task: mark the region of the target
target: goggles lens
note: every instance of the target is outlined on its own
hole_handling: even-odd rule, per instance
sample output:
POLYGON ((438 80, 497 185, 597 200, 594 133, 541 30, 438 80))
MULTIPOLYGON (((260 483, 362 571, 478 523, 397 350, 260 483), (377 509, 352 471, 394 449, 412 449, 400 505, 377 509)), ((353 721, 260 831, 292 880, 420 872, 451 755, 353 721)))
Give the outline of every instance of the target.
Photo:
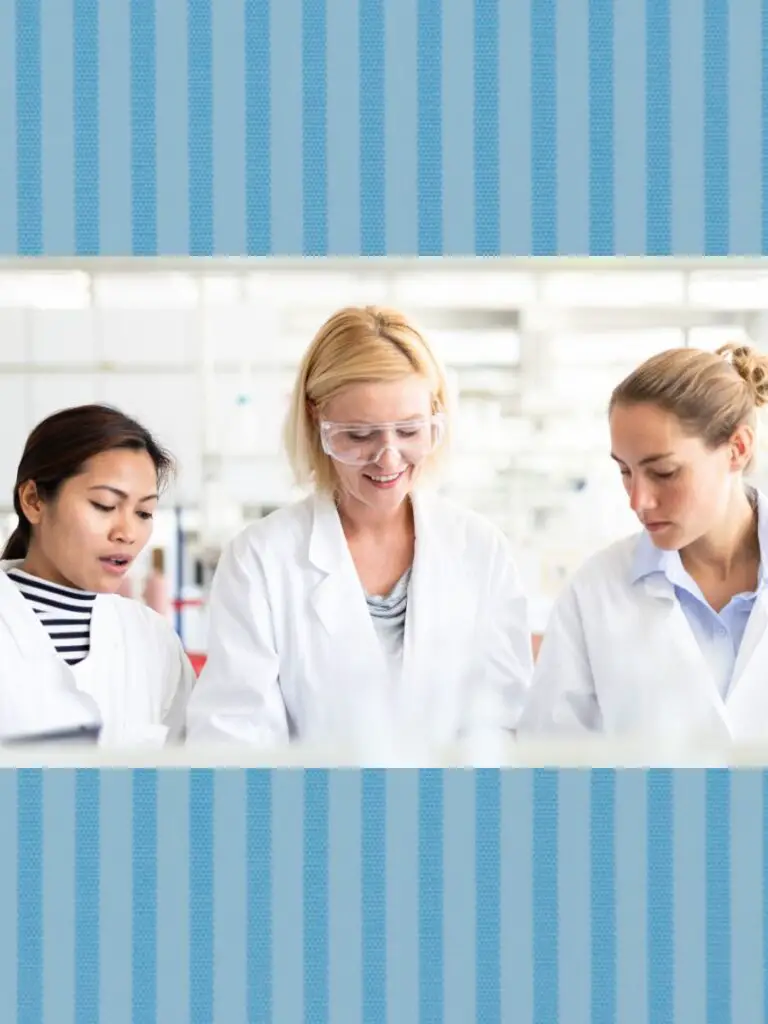
POLYGON ((442 414, 435 414, 431 417, 407 421, 375 424, 320 422, 322 449, 336 461, 352 466, 364 466, 376 462, 387 449, 397 451, 404 460, 412 465, 421 461, 435 450, 441 442, 444 434, 444 420, 442 414))

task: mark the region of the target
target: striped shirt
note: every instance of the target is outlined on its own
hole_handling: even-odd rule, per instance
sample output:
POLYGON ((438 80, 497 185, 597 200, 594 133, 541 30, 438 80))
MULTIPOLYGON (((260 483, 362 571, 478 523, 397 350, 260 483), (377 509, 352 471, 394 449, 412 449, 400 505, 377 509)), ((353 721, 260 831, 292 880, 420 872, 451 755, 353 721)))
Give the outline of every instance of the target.
POLYGON ((69 665, 74 665, 84 660, 89 654, 91 618, 96 594, 45 582, 15 568, 7 570, 7 575, 16 585, 21 593, 31 606, 50 637, 59 656, 69 665))

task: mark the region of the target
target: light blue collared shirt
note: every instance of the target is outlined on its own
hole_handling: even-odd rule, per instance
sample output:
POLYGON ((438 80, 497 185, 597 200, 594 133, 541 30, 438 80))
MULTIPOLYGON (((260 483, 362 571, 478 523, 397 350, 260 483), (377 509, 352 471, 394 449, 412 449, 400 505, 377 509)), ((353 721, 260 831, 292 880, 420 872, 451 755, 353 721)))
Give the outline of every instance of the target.
POLYGON ((758 507, 758 538, 761 556, 757 591, 737 594, 718 613, 709 605, 697 584, 684 568, 678 552, 657 549, 646 532, 641 535, 635 553, 632 570, 632 583, 656 573, 661 573, 674 587, 675 593, 705 659, 710 666, 721 697, 725 699, 730 686, 738 653, 757 595, 766 585, 765 557, 768 552, 768 502, 756 491, 758 507))

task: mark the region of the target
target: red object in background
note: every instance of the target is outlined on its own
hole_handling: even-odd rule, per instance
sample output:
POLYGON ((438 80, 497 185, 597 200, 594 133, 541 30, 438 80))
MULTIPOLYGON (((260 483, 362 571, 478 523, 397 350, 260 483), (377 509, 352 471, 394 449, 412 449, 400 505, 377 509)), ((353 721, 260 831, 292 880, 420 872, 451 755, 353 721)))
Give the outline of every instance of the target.
POLYGON ((187 652, 187 655, 192 666, 195 672, 198 677, 206 662, 206 655, 202 653, 187 652))
MULTIPOLYGON (((198 677, 206 662, 206 655, 202 653, 193 653, 187 652, 190 661, 198 677)), ((534 660, 536 659, 541 642, 542 636, 535 633, 532 637, 532 641, 534 660)))

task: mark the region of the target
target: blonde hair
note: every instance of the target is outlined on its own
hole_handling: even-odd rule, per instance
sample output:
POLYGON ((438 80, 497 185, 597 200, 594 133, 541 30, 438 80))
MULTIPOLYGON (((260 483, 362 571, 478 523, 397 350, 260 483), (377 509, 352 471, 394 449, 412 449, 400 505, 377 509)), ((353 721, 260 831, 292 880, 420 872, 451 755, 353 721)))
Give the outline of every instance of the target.
POLYGON ((697 349, 679 348, 663 352, 648 359, 613 390, 608 412, 617 406, 651 403, 676 416, 683 428, 693 436, 699 436, 712 450, 726 443, 740 425, 746 424, 754 429, 757 424, 756 410, 768 402, 768 357, 749 345, 730 343, 720 347, 714 353, 697 349))
MULTIPOLYGON (((318 331, 302 360, 292 392, 284 435, 286 449, 297 482, 301 485, 313 484, 318 490, 331 493, 337 488, 337 477, 332 461, 322 449, 317 419, 328 402, 349 385, 357 383, 374 383, 400 380, 414 373, 422 377, 432 386, 432 412, 444 412, 447 407, 447 386, 444 372, 426 340, 401 312, 379 307, 345 307, 332 315, 318 331)), ((424 470, 431 468, 436 460, 434 454, 425 461, 424 470)))

